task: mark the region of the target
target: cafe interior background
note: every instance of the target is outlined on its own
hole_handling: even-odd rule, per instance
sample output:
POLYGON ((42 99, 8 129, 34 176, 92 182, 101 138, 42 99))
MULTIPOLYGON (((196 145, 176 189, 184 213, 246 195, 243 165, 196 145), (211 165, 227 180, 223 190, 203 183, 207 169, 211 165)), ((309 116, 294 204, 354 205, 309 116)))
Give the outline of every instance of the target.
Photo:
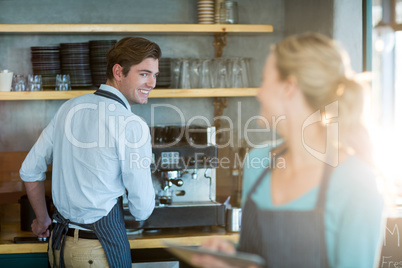
MULTIPOLYGON (((250 87, 259 87, 261 74, 270 45, 289 35, 309 31, 319 32, 330 36, 340 42, 350 55, 353 69, 358 72, 367 72, 372 79, 371 122, 374 127, 370 130, 375 139, 377 161, 391 180, 387 189, 397 194, 402 192, 402 180, 398 168, 398 154, 402 149, 400 142, 402 127, 402 95, 397 89, 401 90, 402 52, 402 0, 303 0, 238 0, 239 24, 273 24, 273 32, 261 34, 239 34, 228 35, 222 57, 250 57, 250 87)), ((123 0, 108 1, 82 0, 55 1, 49 0, 0 0, 0 24, 197 24, 197 0, 137 0, 133 1, 123 0)), ((64 100, 0 100, 0 155, 6 156, 8 152, 28 152, 64 100)), ((118 40, 125 36, 134 34, 70 34, 0 33, 0 68, 23 74, 32 73, 30 47, 57 45, 61 43, 86 42, 92 40, 118 40)), ((199 98, 150 98, 148 105, 132 105, 132 111, 144 119, 148 125, 172 125, 185 123, 201 115, 209 121, 192 121, 201 124, 214 124, 214 97, 199 98), (179 114, 184 115, 184 123, 179 114)), ((220 150, 220 156, 229 156, 271 139, 273 134, 259 126, 255 116, 259 114, 259 106, 255 97, 227 97, 227 105, 222 114, 232 120, 231 131, 226 132, 226 138, 234 141, 220 150), (245 131, 245 124, 248 129, 257 131, 245 131)), ((159 44, 165 58, 214 58, 213 34, 139 34, 159 44)), ((222 202, 229 196, 238 196, 241 191, 239 171, 233 166, 217 171, 217 201, 222 202)), ((17 200, 24 192, 23 184, 19 180, 16 171, 12 181, 0 181, 0 195, 1 217, 6 217, 7 206, 16 206, 17 200)))

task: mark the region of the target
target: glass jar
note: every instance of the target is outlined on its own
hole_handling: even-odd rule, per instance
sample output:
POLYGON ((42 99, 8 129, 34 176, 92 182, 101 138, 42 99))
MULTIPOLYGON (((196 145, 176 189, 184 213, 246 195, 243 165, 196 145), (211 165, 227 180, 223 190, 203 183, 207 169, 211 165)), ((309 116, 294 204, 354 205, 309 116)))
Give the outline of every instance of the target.
POLYGON ((238 22, 238 11, 237 2, 228 0, 226 1, 221 3, 220 8, 220 23, 225 24, 237 24, 238 22))
POLYGON ((215 0, 215 15, 214 20, 216 24, 220 24, 221 22, 220 17, 221 13, 220 10, 221 4, 226 0, 215 0))

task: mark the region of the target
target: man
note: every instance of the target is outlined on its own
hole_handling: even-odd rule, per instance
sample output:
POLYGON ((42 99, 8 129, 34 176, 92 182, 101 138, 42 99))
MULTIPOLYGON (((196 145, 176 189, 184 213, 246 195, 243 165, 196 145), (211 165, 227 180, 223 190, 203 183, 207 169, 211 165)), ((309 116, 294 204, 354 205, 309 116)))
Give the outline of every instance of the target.
POLYGON ((53 227, 49 244, 49 261, 52 266, 61 267, 87 267, 92 264, 96 267, 131 267, 131 254, 124 224, 121 197, 127 192, 129 211, 138 220, 146 220, 154 210, 155 194, 151 178, 150 165, 152 157, 149 128, 140 118, 131 112, 130 105, 147 103, 150 91, 155 87, 161 50, 158 45, 144 38, 128 37, 119 41, 107 54, 107 81, 93 94, 89 94, 74 98, 64 103, 49 124, 44 130, 22 164, 20 175, 25 184, 28 196, 37 218, 32 223, 33 233, 39 237, 48 237, 51 223, 53 227), (44 189, 45 172, 49 164, 53 164, 52 173, 52 194, 55 212, 51 221, 46 208, 44 189))

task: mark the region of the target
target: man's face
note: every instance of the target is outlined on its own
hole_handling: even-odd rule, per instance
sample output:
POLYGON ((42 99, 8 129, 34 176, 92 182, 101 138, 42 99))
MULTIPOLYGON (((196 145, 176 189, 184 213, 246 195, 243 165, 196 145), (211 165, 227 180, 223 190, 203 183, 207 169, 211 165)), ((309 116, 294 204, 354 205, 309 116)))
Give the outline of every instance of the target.
POLYGON ((148 96, 151 91, 156 85, 156 78, 159 72, 158 63, 159 63, 158 59, 147 58, 137 65, 131 66, 130 70, 125 78, 122 74, 119 85, 119 89, 126 98, 131 105, 136 104, 146 104, 148 101, 148 96))

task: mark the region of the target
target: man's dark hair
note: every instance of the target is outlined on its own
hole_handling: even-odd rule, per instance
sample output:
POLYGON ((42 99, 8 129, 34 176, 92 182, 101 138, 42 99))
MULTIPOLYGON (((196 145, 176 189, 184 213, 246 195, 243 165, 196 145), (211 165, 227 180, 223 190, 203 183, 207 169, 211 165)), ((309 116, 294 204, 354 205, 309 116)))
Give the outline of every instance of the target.
POLYGON ((160 59, 161 55, 161 50, 159 46, 155 43, 144 38, 138 37, 125 37, 118 42, 108 51, 107 56, 107 70, 106 74, 108 79, 114 79, 113 72, 113 67, 116 63, 123 67, 123 75, 126 77, 131 67, 132 66, 141 63, 144 59, 149 58, 160 59))

